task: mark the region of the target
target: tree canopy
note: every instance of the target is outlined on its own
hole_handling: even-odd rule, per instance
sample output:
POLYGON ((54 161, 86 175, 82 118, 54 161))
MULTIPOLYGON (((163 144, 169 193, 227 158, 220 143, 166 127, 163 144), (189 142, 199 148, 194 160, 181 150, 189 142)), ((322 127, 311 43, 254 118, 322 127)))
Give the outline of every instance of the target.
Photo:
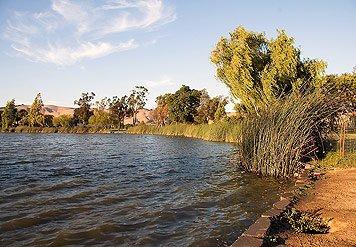
POLYGON ((143 108, 146 104, 147 100, 148 89, 143 86, 136 86, 131 92, 127 100, 129 111, 132 115, 133 119, 133 124, 134 126, 137 122, 137 116, 138 110, 143 108))
POLYGON ((88 92, 86 93, 82 93, 81 97, 77 100, 74 101, 74 104, 79 106, 79 108, 76 108, 74 112, 74 117, 75 121, 79 122, 79 123, 84 125, 88 124, 89 119, 92 114, 93 114, 91 110, 92 102, 90 102, 94 99, 95 95, 93 92, 89 93, 88 92))
POLYGON ((276 38, 272 39, 267 39, 264 33, 252 32, 240 26, 230 34, 229 38, 224 37, 220 39, 211 54, 211 61, 216 67, 216 77, 228 86, 233 97, 241 101, 241 103, 248 112, 258 112, 261 107, 268 105, 273 101, 292 93, 305 93, 314 88, 320 86, 324 73, 326 67, 326 63, 320 60, 301 59, 300 50, 294 45, 294 39, 288 36, 285 31, 279 30, 276 38))
POLYGON ((43 103, 41 95, 41 93, 38 93, 33 102, 30 108, 28 116, 28 122, 30 127, 43 127, 45 124, 45 118, 43 114, 43 103))
POLYGON ((12 100, 8 101, 6 105, 3 110, 3 111, 1 115, 2 129, 7 129, 10 127, 12 127, 15 123, 17 115, 17 110, 15 105, 15 101, 13 98, 12 100))

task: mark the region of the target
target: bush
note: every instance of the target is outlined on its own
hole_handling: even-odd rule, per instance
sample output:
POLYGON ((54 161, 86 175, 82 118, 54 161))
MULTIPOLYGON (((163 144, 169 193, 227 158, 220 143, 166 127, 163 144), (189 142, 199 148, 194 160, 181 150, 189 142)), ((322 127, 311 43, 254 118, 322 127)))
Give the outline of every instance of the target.
POLYGON ((326 233, 329 231, 330 227, 328 224, 331 219, 326 220, 321 217, 320 209, 313 211, 300 211, 294 208, 288 210, 283 213, 282 217, 287 221, 291 228, 297 232, 304 233, 326 233))
POLYGON ((54 117, 53 120, 53 125, 56 127, 63 127, 67 128, 72 126, 73 125, 72 121, 73 123, 73 117, 69 115, 61 115, 57 117, 54 117))

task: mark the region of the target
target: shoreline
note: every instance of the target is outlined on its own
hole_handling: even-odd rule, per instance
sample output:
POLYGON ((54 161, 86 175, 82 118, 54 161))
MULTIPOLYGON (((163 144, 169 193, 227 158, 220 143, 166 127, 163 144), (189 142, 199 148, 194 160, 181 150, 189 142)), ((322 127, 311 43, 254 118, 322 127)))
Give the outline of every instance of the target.
POLYGON ((300 175, 296 178, 292 178, 291 181, 294 181, 294 185, 290 189, 286 191, 281 195, 279 200, 273 204, 271 208, 264 213, 238 237, 230 247, 256 247, 265 246, 265 239, 268 235, 273 223, 273 220, 280 215, 290 207, 294 204, 294 202, 298 196, 298 192, 303 188, 310 185, 314 182, 308 177, 310 170, 305 168, 300 175))

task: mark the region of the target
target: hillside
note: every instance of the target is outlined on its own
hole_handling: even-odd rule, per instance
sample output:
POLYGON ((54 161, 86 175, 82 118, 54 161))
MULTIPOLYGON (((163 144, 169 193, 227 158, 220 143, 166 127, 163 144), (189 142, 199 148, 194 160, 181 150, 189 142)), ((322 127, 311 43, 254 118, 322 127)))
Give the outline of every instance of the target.
MULTIPOLYGON (((75 108, 71 107, 58 106, 54 105, 44 105, 44 114, 52 115, 56 117, 60 115, 73 115, 74 111, 75 108)), ((148 109, 142 109, 138 111, 137 118, 140 123, 141 122, 145 123, 153 121, 152 114, 152 110, 148 109)), ((27 105, 21 104, 23 105, 18 105, 17 108, 19 110, 23 109, 28 110, 29 106, 31 105, 27 105)), ((124 121, 125 124, 131 124, 132 122, 132 117, 126 117, 124 121)))
MULTIPOLYGON (((44 114, 52 115, 56 117, 60 115, 73 115, 74 111, 75 108, 69 107, 60 106, 52 105, 44 105, 44 114)), ((24 109, 26 110, 31 106, 22 104, 23 105, 18 105, 17 108, 19 110, 24 109)))

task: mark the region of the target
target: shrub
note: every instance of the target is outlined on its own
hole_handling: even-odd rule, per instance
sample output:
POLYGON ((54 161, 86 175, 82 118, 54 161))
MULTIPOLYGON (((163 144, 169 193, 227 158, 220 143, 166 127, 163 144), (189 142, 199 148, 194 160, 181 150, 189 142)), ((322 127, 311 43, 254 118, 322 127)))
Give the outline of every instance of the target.
POLYGON ((331 219, 326 220, 321 217, 320 209, 313 211, 300 211, 294 208, 293 208, 284 212, 282 216, 285 220, 286 219, 291 228, 297 232, 304 233, 326 233, 329 231, 330 227, 328 224, 331 219))
POLYGON ((63 127, 67 128, 72 126, 73 118, 72 116, 68 115, 67 115, 63 114, 65 115, 61 115, 57 117, 54 117, 53 120, 53 125, 56 127, 63 127))

